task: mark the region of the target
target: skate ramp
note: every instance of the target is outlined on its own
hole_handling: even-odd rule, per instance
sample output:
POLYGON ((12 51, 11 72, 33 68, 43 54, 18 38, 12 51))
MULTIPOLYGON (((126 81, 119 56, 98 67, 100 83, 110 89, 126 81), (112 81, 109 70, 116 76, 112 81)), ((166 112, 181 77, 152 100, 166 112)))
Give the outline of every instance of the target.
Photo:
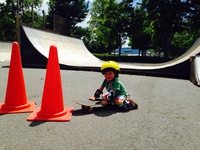
MULTIPOLYGON (((58 51, 59 63, 64 65, 73 66, 83 66, 87 67, 100 66, 102 62, 101 60, 95 57, 88 50, 85 46, 82 40, 75 38, 59 35, 54 33, 46 32, 41 30, 35 29, 28 27, 22 26, 23 30, 25 34, 25 38, 23 37, 21 41, 22 49, 23 52, 27 53, 27 48, 26 50, 27 43, 24 42, 30 42, 30 44, 29 49, 34 50, 30 52, 33 56, 34 51, 40 52, 39 53, 46 58, 48 58, 49 53, 49 49, 51 45, 55 45, 56 46, 58 51), (28 39, 28 41, 24 41, 24 39, 28 39)), ((26 58, 28 59, 32 56, 28 57, 26 58)), ((33 65, 36 62, 32 62, 33 65)), ((29 63, 28 61, 25 62, 29 63)))
MULTIPOLYGON (((61 68, 70 69, 75 69, 88 70, 99 71, 99 68, 103 62, 103 61, 99 59, 90 53, 86 47, 81 39, 74 38, 60 35, 54 33, 32 28, 24 26, 21 27, 21 41, 22 61, 24 66, 46 66, 50 45, 56 45, 58 50, 59 63, 61 64, 61 68)), ((179 57, 174 60, 163 63, 152 64, 136 63, 119 63, 122 73, 139 74, 143 75, 162 76, 182 78, 189 78, 190 74, 190 57, 197 55, 200 51, 200 38, 198 38, 191 48, 185 53, 179 57)))
POLYGON ((191 69, 190 80, 196 85, 200 87, 200 56, 196 55, 197 56, 191 57, 191 69))
POLYGON ((0 42, 0 62, 9 61, 10 61, 11 53, 12 46, 12 42, 0 42))

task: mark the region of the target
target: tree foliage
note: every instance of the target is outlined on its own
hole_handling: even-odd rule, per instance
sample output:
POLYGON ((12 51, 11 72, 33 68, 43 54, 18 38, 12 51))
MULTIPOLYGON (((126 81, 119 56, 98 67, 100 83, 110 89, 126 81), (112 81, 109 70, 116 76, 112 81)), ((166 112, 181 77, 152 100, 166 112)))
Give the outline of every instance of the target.
MULTIPOLYGON (((0 26, 1 30, 0 33, 1 41, 15 41, 16 39, 16 14, 19 9, 20 19, 21 24, 22 22, 30 25, 32 24, 32 20, 31 6, 33 5, 34 8, 39 8, 41 5, 42 1, 40 0, 33 0, 35 1, 29 0, 20 0, 19 6, 20 6, 18 10, 17 3, 17 2, 13 0, 6 0, 6 2, 4 3, 0 3, 0 26)), ((36 25, 41 25, 41 17, 35 12, 34 11, 35 21, 36 25)))
POLYGON ((200 6, 198 0, 143 0, 142 3, 137 5, 137 7, 132 5, 133 1, 131 0, 123 0, 118 3, 113 0, 94 0, 91 12, 90 29, 93 31, 91 37, 91 43, 96 42, 100 52, 105 52, 103 53, 109 52, 114 48, 120 47, 127 38, 128 36, 130 41, 129 44, 132 48, 137 48, 144 52, 148 49, 154 49, 159 52, 164 52, 166 60, 169 57, 176 57, 181 54, 184 53, 199 36, 200 34, 200 18, 199 20, 200 6))
MULTIPOLYGON (((43 18, 42 14, 40 10, 42 2, 42 0, 20 0, 19 3, 19 9, 17 7, 17 1, 15 0, 6 0, 6 2, 4 3, 0 3, 0 25, 1 29, 0 33, 1 41, 12 41, 16 40, 16 18, 17 10, 19 10, 20 17, 20 22, 27 25, 32 26, 43 28, 43 18)), ((53 29, 53 14, 59 15, 60 16, 68 20, 69 20, 70 29, 69 30, 73 29, 77 23, 83 21, 86 16, 88 12, 88 2, 85 2, 85 0, 50 0, 49 3, 49 11, 47 15, 46 24, 48 25, 49 29, 53 29)))
MULTIPOLYGON (((94 0, 92 6, 90 13, 91 18, 89 22, 89 27, 86 28, 76 27, 76 24, 84 20, 88 12, 88 1, 82 0, 49 0, 49 10, 46 21, 49 29, 53 29, 53 14, 58 15, 68 20, 68 26, 66 29, 69 34, 74 36, 76 35, 81 36, 89 50, 94 52, 109 53, 115 49, 121 47, 128 37, 130 39, 129 45, 133 48, 137 48, 144 52, 148 49, 154 49, 157 51, 164 51, 166 60, 169 57, 176 57, 185 52, 200 35, 200 5, 199 0, 142 0, 141 4, 133 7, 133 0, 123 0, 119 1, 115 0, 94 0)), ((16 0, 6 0, 6 3, 0 3, 0 33, 1 41, 12 41, 16 40, 16 21, 17 5, 16 0)), ((41 6, 42 0, 20 0, 20 5, 19 10, 21 23, 25 23, 28 25, 32 25, 32 16, 34 16, 34 26, 42 27, 42 17, 38 10, 41 6), (34 15, 33 15, 30 8, 34 8, 34 15)))
POLYGON ((134 1, 130 0, 123 0, 122 2, 118 3, 114 0, 95 0, 93 3, 91 11, 91 20, 89 21, 90 27, 92 31, 92 43, 96 42, 99 43, 95 46, 98 46, 98 51, 105 52, 103 53, 109 52, 109 53, 115 49, 122 46, 122 45, 125 41, 127 38, 127 31, 130 26, 131 14, 133 11, 132 2, 134 1))
MULTIPOLYGON (((53 15, 57 15, 67 20, 68 22, 69 29, 67 30, 70 30, 74 28, 76 24, 84 20, 85 19, 87 14, 89 10, 88 9, 88 2, 85 2, 85 0, 50 0, 48 4, 49 4, 49 11, 47 19, 47 26, 49 29, 53 29, 53 15)), ((70 33, 69 31, 68 33, 70 33)))
MULTIPOLYGON (((160 49, 165 52, 165 58, 167 59, 171 50, 173 46, 173 40, 175 40, 175 35, 186 33, 185 31, 192 31, 187 33, 191 36, 193 36, 194 31, 197 31, 196 38, 199 36, 199 21, 198 17, 200 12, 200 8, 198 0, 143 0, 143 5, 146 7, 149 19, 152 23, 154 31, 152 37, 153 48, 160 49)), ((191 41, 190 42, 194 42, 194 39, 191 41)))
POLYGON ((16 20, 15 18, 16 8, 14 4, 9 1, 10 2, 4 3, 0 3, 0 29, 1 27, 0 33, 1 41, 11 41, 16 39, 16 29, 15 20, 16 20))
POLYGON ((116 2, 113 0, 97 0, 93 2, 90 15, 91 15, 91 19, 89 22, 90 26, 89 26, 92 32, 91 41, 92 44, 96 43, 96 49, 94 49, 94 51, 101 52, 107 52, 108 47, 112 49, 111 47, 111 43, 113 43, 115 39, 115 36, 112 36, 112 38, 110 38, 113 33, 112 28, 111 28, 115 22, 115 18, 116 14, 114 13, 117 11, 112 11, 112 12, 109 10, 115 10, 116 8, 116 2), (109 18, 109 17, 111 14, 112 13, 113 18, 109 18))
POLYGON ((139 49, 140 52, 142 52, 142 56, 143 56, 147 49, 151 48, 151 36, 153 33, 153 28, 151 23, 149 19, 148 18, 148 14, 143 6, 139 7, 136 7, 134 10, 133 17, 132 15, 131 21, 130 30, 127 31, 129 36, 130 41, 129 43, 133 50, 134 49, 139 49))

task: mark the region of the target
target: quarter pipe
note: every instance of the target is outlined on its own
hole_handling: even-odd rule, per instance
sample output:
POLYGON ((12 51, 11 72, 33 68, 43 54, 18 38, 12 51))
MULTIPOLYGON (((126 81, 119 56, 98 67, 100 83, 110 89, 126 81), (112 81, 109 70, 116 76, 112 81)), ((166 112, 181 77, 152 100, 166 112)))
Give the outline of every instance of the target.
MULTIPOLYGON (((58 34, 37 29, 24 26, 21 26, 21 51, 23 66, 26 67, 46 67, 49 51, 50 46, 53 45, 57 46, 58 52, 59 62, 61 66, 61 69, 67 69, 86 70, 99 71, 99 67, 100 67, 103 61, 97 58, 89 52, 81 39, 74 38, 66 36, 58 35, 58 34)), ((173 60, 163 63, 152 64, 136 63, 119 63, 122 73, 136 74, 157 76, 168 77, 182 78, 189 79, 190 75, 190 65, 191 67, 190 57, 195 56, 200 53, 200 38, 198 38, 191 48, 185 53, 179 57, 173 60)))

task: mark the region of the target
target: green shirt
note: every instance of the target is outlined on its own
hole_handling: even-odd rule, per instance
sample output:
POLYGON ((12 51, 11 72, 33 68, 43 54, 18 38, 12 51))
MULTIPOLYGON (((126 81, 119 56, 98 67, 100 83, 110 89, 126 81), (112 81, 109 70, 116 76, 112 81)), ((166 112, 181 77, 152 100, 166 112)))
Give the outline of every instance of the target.
POLYGON ((125 87, 121 81, 117 78, 115 78, 111 81, 110 82, 105 79, 104 80, 101 86, 104 88, 105 86, 107 90, 109 93, 111 90, 116 91, 116 96, 122 95, 127 96, 128 94, 125 87))

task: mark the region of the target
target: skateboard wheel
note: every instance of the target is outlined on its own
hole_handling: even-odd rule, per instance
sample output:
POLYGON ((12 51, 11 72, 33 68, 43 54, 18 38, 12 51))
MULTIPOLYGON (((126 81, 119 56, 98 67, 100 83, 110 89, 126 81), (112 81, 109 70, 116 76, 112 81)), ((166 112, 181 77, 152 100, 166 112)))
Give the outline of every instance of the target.
POLYGON ((91 108, 87 110, 89 111, 87 112, 92 113, 93 111, 93 109, 91 108))
POLYGON ((92 108, 89 106, 81 106, 82 110, 86 111, 90 113, 94 112, 93 111, 93 108, 92 108))

